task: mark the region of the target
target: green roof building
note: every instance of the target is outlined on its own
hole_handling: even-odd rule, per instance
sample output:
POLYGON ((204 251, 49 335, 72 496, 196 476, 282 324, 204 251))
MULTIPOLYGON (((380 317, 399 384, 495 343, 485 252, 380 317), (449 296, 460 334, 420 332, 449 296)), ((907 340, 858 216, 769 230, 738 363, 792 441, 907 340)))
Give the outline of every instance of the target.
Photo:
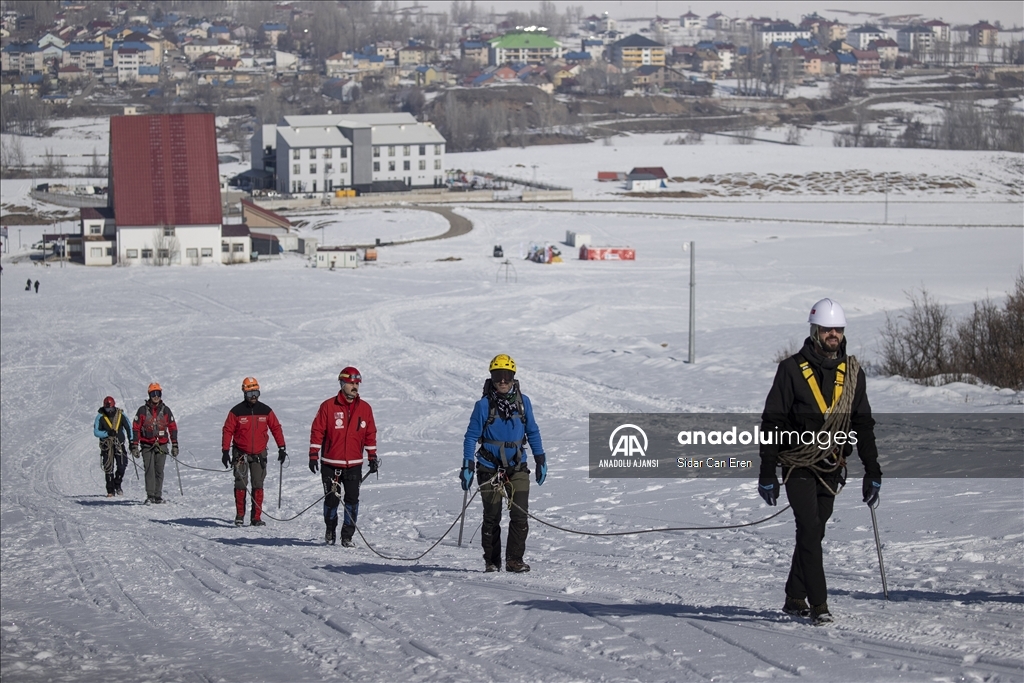
POLYGON ((517 32, 507 34, 490 40, 490 65, 497 65, 512 63, 543 64, 546 60, 561 58, 564 54, 565 50, 559 42, 544 33, 532 32, 517 32))

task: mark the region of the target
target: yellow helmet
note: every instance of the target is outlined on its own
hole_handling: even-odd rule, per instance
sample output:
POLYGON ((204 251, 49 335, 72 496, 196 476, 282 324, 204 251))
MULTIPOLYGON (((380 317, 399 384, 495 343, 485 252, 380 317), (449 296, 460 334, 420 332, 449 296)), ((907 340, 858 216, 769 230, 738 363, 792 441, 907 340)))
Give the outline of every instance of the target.
POLYGON ((243 392, 255 390, 259 390, 259 385, 257 380, 253 377, 246 377, 242 383, 242 390, 243 392))
POLYGON ((508 370, 515 374, 516 370, 516 365, 514 360, 507 354, 499 354, 492 359, 489 366, 489 371, 502 370, 508 370))

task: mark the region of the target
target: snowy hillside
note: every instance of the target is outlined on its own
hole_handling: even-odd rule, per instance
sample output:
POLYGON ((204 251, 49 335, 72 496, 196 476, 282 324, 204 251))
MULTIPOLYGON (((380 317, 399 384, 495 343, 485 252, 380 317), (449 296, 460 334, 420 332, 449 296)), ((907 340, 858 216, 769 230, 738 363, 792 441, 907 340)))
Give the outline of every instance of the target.
MULTIPOLYGON (((1000 300, 1024 265, 1020 157, 1000 154, 813 148, 813 152, 774 145, 665 146, 663 136, 637 136, 615 146, 513 150, 452 156, 453 166, 529 177, 571 187, 582 201, 538 206, 511 204, 456 207, 475 227, 463 237, 381 248, 378 261, 348 272, 311 269, 298 257, 231 267, 43 268, 5 258, 0 293, 0 524, 0 667, 5 681, 654 681, 798 679, 817 681, 1020 681, 1024 676, 1024 491, 1019 480, 885 479, 878 514, 891 601, 883 599, 869 511, 860 501, 860 464, 852 464, 850 490, 840 495, 824 544, 834 626, 817 629, 780 613, 793 542, 792 513, 746 528, 601 537, 577 535, 531 522, 526 574, 484 574, 479 542, 480 502, 470 505, 461 548, 455 531, 418 561, 399 561, 425 552, 455 521, 463 499, 457 478, 463 434, 491 356, 510 353, 536 412, 550 462, 548 481, 531 489, 531 512, 554 525, 589 532, 641 531, 657 527, 734 525, 768 517, 753 479, 589 480, 587 430, 591 412, 759 412, 775 371, 775 354, 805 337, 808 306, 825 295, 838 299, 848 311, 849 350, 867 363, 875 362, 884 314, 907 306, 906 292, 923 286, 956 314, 987 295, 1000 300), (319 403, 337 390, 336 373, 348 363, 360 368, 380 432, 381 473, 364 484, 356 549, 324 546, 320 479, 305 468, 309 426, 319 403), (712 200, 635 200, 596 180, 596 170, 626 170, 636 165, 663 165, 671 176, 799 174, 868 170, 969 178, 973 188, 916 187, 888 197, 872 188, 854 198, 796 192, 712 200), (107 499, 91 424, 105 394, 133 413, 150 381, 159 381, 180 427, 180 475, 168 461, 164 506, 144 506, 145 490, 129 464, 124 498, 107 499), (231 476, 220 466, 220 428, 247 374, 260 379, 263 399, 280 417, 291 456, 281 478, 275 464, 266 483, 268 526, 234 528, 231 476), (490 253, 497 243, 513 258, 533 243, 559 244, 567 230, 591 234, 596 244, 634 247, 636 262, 582 262, 563 244, 564 263, 544 265, 514 259, 508 272, 490 253), (689 260, 681 245, 697 243, 696 364, 686 364, 689 260), (40 280, 39 294, 23 291, 25 279, 40 280)), ((1024 396, 1009 389, 963 384, 929 387, 871 374, 867 388, 875 413, 1021 413, 1024 396)), ((437 235, 447 228, 437 214, 399 208, 306 217, 308 234, 334 243, 437 235)), ((3 203, 28 202, 4 181, 3 203)), ((44 228, 22 227, 27 246, 44 228)))

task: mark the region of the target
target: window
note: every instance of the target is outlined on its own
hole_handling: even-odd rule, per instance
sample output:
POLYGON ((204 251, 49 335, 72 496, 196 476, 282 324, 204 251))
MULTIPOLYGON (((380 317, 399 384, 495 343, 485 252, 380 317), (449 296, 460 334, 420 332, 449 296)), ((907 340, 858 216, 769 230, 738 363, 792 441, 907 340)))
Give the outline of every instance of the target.
POLYGON ((102 225, 90 225, 89 234, 94 235, 98 235, 102 234, 102 225))
POLYGON ((375 159, 376 158, 380 157, 380 147, 375 146, 373 149, 372 155, 375 159))
POLYGON ((90 249, 90 256, 93 258, 101 258, 103 255, 103 248, 95 247, 90 249))
POLYGON ((186 248, 186 258, 193 259, 198 258, 198 248, 186 248))
MULTIPOLYGON (((342 147, 344 148, 340 148, 340 158, 344 159, 347 158, 347 148, 342 147)), ((374 156, 379 156, 379 154, 375 153, 374 156)), ((375 152, 377 151, 377 148, 374 148, 375 152)))
POLYGON ((442 152, 442 146, 443 145, 438 144, 434 145, 434 154, 439 156, 442 152))
POLYGON ((379 172, 380 170, 380 162, 376 161, 374 162, 373 163, 373 171, 375 172, 379 172))
POLYGON ((317 166, 314 162, 309 165, 309 173, 312 174, 316 174, 317 172, 317 166))
POLYGON ((301 192, 301 181, 295 180, 292 183, 292 188, 291 193, 294 194, 301 192))
POLYGON ((333 152, 332 148, 325 148, 323 152, 323 158, 326 159, 331 159, 332 157, 332 152, 333 152))
POLYGON ((138 258, 138 250, 136 249, 127 249, 126 252, 126 258, 133 259, 138 258))
POLYGON ((222 252, 225 253, 229 253, 230 249, 230 247, 228 243, 223 241, 222 246, 222 252))
POLYGON ((437 170, 441 170, 441 160, 439 159, 435 159, 434 165, 434 169, 437 170))
POLYGON ((163 237, 173 237, 175 234, 175 228, 172 226, 163 226, 163 237))
POLYGON ((333 173, 333 164, 331 163, 327 163, 324 170, 325 174, 329 174, 333 173))
MULTIPOLYGON (((340 171, 343 175, 348 173, 348 166, 347 162, 342 162, 340 165, 340 171)), ((379 165, 379 161, 374 163, 379 165)))
POLYGON ((162 259, 168 259, 170 255, 168 249, 160 249, 159 252, 159 257, 162 259))
POLYGON ((235 253, 239 253, 244 252, 244 244, 238 243, 232 245, 232 251, 235 253))
POLYGON ((301 165, 299 164, 293 164, 293 174, 297 175, 301 173, 301 165))
POLYGON ((403 156, 409 156, 411 153, 411 146, 407 145, 403 147, 403 156))
POLYGON ((334 188, 333 179, 328 178, 325 183, 325 190, 328 192, 332 192, 334 188))
POLYGON ((395 156, 395 150, 396 150, 395 146, 389 146, 388 149, 388 156, 395 156))
POLYGON ((293 149, 292 152, 292 156, 293 160, 299 160, 301 157, 301 150, 299 149, 293 149))
POLYGON ((426 153, 426 145, 419 145, 419 155, 423 157, 426 153))
POLYGON ((309 154, 309 158, 314 160, 317 156, 317 148, 311 148, 309 154))
POLYGON ((403 163, 403 170, 407 171, 411 170, 411 162, 408 160, 404 160, 403 163))
POLYGON ((396 169, 396 162, 394 161, 389 161, 388 164, 388 171, 395 171, 396 169))
POLYGON ((141 254, 142 258, 145 259, 151 259, 153 256, 153 250, 151 249, 142 249, 141 254))
POLYGON ((201 251, 201 256, 204 258, 211 258, 213 255, 213 249, 211 248, 202 248, 201 251))
POLYGON ((426 170, 426 161, 424 160, 419 160, 418 164, 418 168, 421 172, 426 170))

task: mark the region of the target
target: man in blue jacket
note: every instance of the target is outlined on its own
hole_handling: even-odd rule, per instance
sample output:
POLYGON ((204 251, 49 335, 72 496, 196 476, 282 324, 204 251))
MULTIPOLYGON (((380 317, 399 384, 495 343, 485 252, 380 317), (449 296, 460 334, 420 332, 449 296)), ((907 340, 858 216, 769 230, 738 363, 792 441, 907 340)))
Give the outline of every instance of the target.
POLYGON ((521 393, 518 382, 515 378, 516 364, 507 354, 499 354, 489 363, 490 378, 485 382, 483 396, 475 405, 464 439, 463 465, 459 475, 463 490, 469 491, 476 472, 483 505, 483 522, 481 535, 486 572, 501 571, 501 515, 503 496, 509 496, 512 501, 506 549, 506 572, 527 572, 531 569, 523 560, 528 532, 528 503, 530 480, 525 449, 527 442, 534 456, 536 484, 542 485, 546 477, 547 465, 539 429, 535 421, 530 399, 521 393))
POLYGON ((124 495, 121 487, 127 463, 127 456, 124 443, 131 441, 132 433, 130 421, 116 405, 113 397, 106 396, 102 407, 98 410, 94 423, 94 436, 100 440, 101 462, 105 475, 106 483, 106 496, 124 495))

